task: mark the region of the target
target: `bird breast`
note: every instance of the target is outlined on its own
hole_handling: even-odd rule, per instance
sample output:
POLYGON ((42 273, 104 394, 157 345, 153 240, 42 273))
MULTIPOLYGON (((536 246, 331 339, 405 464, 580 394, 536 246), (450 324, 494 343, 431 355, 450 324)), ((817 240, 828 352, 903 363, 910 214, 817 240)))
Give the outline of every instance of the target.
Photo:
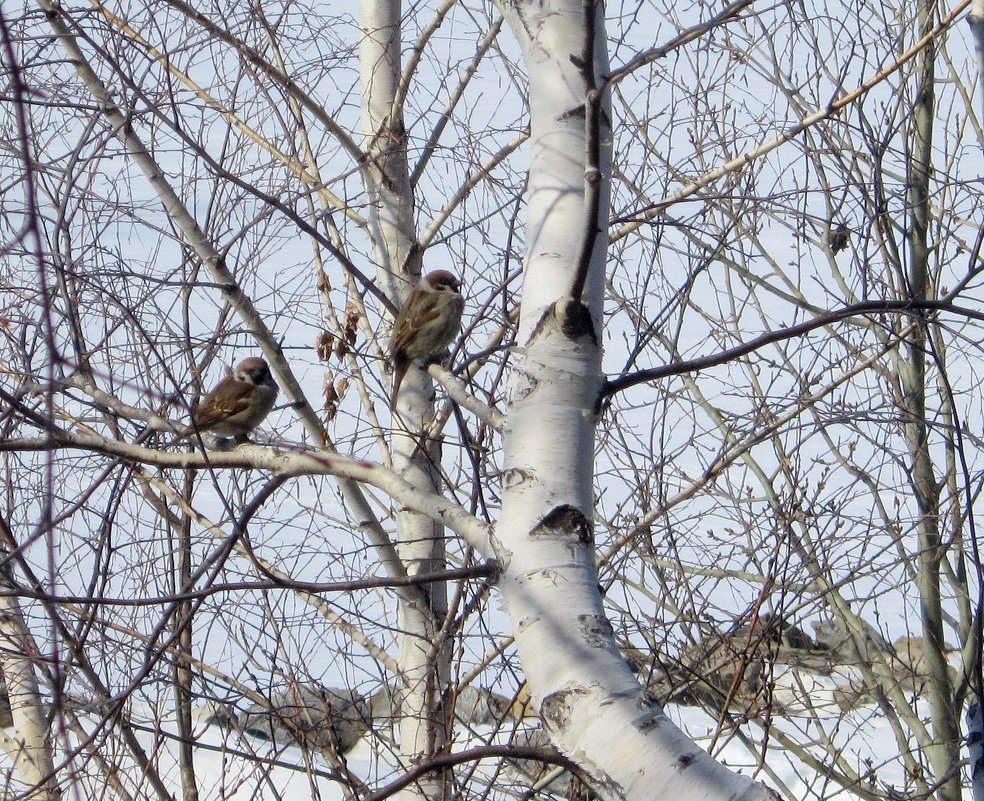
POLYGON ((460 323, 464 305, 464 298, 456 293, 448 293, 440 302, 431 304, 429 319, 425 320, 418 330, 416 336, 406 343, 405 354, 410 359, 428 359, 443 351, 454 341, 460 330, 460 323))

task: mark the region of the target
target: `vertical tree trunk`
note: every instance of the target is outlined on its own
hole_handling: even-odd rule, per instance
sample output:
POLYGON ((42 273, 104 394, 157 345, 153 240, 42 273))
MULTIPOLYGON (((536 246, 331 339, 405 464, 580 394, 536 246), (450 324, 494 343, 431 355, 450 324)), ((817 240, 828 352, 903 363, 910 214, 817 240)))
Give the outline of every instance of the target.
MULTIPOLYGON (((402 109, 396 104, 401 72, 401 43, 402 9, 398 0, 363 0, 361 21, 363 36, 360 50, 364 147, 368 158, 363 171, 372 207, 370 224, 374 239, 379 284, 399 304, 421 272, 421 260, 416 245, 413 197, 410 184, 402 109)), ((449 649, 437 640, 441 622, 447 612, 446 586, 437 582, 402 593, 399 603, 401 690, 398 706, 401 754, 408 767, 437 752, 447 740, 440 700, 449 676, 449 649)), ((422 371, 410 370, 404 385, 413 391, 401 393, 400 407, 395 411, 391 443, 393 468, 414 486, 439 491, 440 444, 422 439, 431 411, 429 380, 422 371)), ((402 510, 397 516, 400 543, 397 549, 409 575, 440 571, 445 565, 443 528, 424 515, 402 510)), ((444 774, 428 774, 404 792, 405 797, 442 798, 445 790, 444 774)))
POLYGON ((968 733, 967 737, 970 763, 970 770, 972 781, 972 798, 976 801, 984 801, 984 719, 980 703, 974 703, 967 709, 966 718, 968 733))
POLYGON ((519 341, 524 351, 511 378, 505 443, 503 509, 493 542, 503 570, 500 586, 507 601, 519 650, 537 708, 556 745, 589 771, 594 789, 605 798, 737 799, 766 797, 763 788, 719 765, 675 727, 656 705, 646 700, 639 684, 615 645, 598 589, 593 542, 593 462, 596 403, 603 381, 600 346, 611 152, 610 112, 601 78, 608 70, 602 5, 575 0, 547 0, 541 3, 503 3, 500 8, 521 44, 527 64, 532 147, 528 197, 527 251, 519 341), (585 276, 579 275, 579 263, 590 266, 585 276), (599 179, 594 203, 586 203, 599 179), (590 107, 600 89, 600 102, 590 107), (594 131, 584 122, 595 119, 594 131))
POLYGON ((977 79, 981 100, 981 107, 984 111, 984 0, 973 0, 969 20, 973 35, 978 64, 978 74, 977 79))
MULTIPOLYGON (((929 428, 926 418, 926 361, 929 344, 929 330, 926 324, 915 329, 907 349, 907 358, 901 365, 902 404, 905 420, 904 429, 911 461, 911 483, 917 507, 918 584, 927 664, 927 695, 931 709, 935 744, 926 750, 937 780, 940 784, 938 798, 955 801, 960 798, 959 755, 960 740, 953 695, 945 654, 940 578, 940 565, 945 556, 940 537, 939 487, 929 446, 929 428)), ((935 44, 931 41, 919 54, 917 64, 919 79, 914 109, 913 145, 909 159, 909 293, 914 300, 925 300, 931 294, 930 251, 928 242, 935 88, 935 44)), ((920 35, 933 26, 935 2, 922 0, 919 9, 920 35)))
MULTIPOLYGON (((36 653, 17 599, 17 587, 11 576, 8 548, 4 546, 0 552, 4 561, 0 569, 0 663, 10 706, 11 724, 15 732, 13 742, 4 736, 5 745, 12 759, 16 790, 18 797, 36 801, 57 801, 61 795, 54 776, 54 765, 47 722, 42 712, 41 699, 34 665, 41 655, 36 653)), ((5 522, 0 521, 8 539, 5 522)))
MULTIPOLYGON (((192 674, 187 661, 175 657, 172 666, 172 673, 176 719, 180 740, 178 744, 178 760, 184 801, 198 801, 199 796, 194 761, 195 744, 193 738, 192 697, 192 674)), ((179 524, 173 527, 176 561, 172 573, 173 591, 177 593, 190 586, 192 570, 191 559, 191 518, 184 514, 179 524)), ((187 618, 193 614, 194 605, 189 599, 179 603, 173 617, 174 627, 180 630, 174 646, 179 653, 190 657, 192 653, 193 632, 192 621, 187 618)), ((194 477, 189 471, 185 476, 185 488, 186 498, 190 504, 193 497, 194 487, 194 477)))

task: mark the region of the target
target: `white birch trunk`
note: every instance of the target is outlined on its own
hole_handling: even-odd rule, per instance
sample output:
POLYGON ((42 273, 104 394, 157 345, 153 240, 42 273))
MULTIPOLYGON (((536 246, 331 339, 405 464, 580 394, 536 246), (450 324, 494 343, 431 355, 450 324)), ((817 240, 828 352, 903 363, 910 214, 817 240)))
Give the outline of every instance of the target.
MULTIPOLYGON (((661 710, 649 701, 615 645, 598 590, 593 541, 593 456, 597 398, 603 382, 599 349, 588 332, 572 338, 560 330, 557 314, 544 315, 572 286, 585 229, 586 84, 581 69, 586 31, 585 8, 580 0, 547 0, 541 3, 504 3, 499 5, 522 46, 530 79, 532 161, 529 184, 529 233, 519 341, 524 347, 510 383, 510 407, 506 429, 503 510, 493 543, 504 572, 500 585, 507 602, 520 654, 537 708, 555 744, 589 773, 595 790, 605 799, 701 801, 769 798, 766 789, 718 764, 671 723, 661 710)), ((603 123, 600 166, 603 188, 598 218, 600 229, 583 298, 599 338, 611 151, 610 133, 603 123)), ((596 8, 594 48, 598 73, 607 71, 603 14, 596 8)))
POLYGON ((0 593, 0 660, 9 700, 14 736, 3 735, 3 746, 13 761, 13 771, 19 797, 33 801, 54 801, 61 797, 54 779, 54 768, 48 729, 42 709, 40 693, 33 665, 39 655, 33 652, 33 640, 27 633, 25 621, 15 594, 16 586, 8 579, 5 566, 0 572, 0 587, 4 592, 0 593))
MULTIPOLYGON (((363 171, 371 203, 370 225, 374 239, 378 279, 387 296, 399 302, 410 292, 408 280, 419 276, 422 264, 416 249, 416 236, 402 110, 396 103, 401 71, 401 41, 402 11, 399 0, 363 0, 361 13, 362 39, 360 50, 364 147, 368 160, 363 171)), ((403 686, 399 706, 400 751, 407 768, 438 752, 445 742, 440 699, 448 678, 449 650, 445 647, 434 647, 439 626, 448 609, 445 584, 431 584, 403 594, 399 601, 400 665, 403 686)), ((433 441, 421 446, 421 435, 431 410, 430 379, 420 370, 409 370, 392 431, 391 446, 394 471, 415 486, 439 492, 439 476, 432 466, 440 461, 439 444, 433 441)), ((444 529, 420 513, 401 511, 396 515, 400 539, 399 553, 409 575, 441 571, 444 567, 444 529)), ((442 796, 442 774, 428 774, 402 793, 404 798, 438 798, 442 796)))
POLYGON ((362 102, 363 149, 368 158, 363 170, 363 177, 372 207, 369 220, 375 247, 379 280, 388 297, 394 298, 406 293, 408 287, 400 279, 416 238, 406 153, 406 138, 401 109, 394 105, 400 80, 402 11, 400 0, 361 0, 361 30, 360 59, 362 102))
POLYGON ((975 702, 969 706, 966 713, 967 737, 972 785, 972 796, 975 801, 984 801, 984 718, 980 702, 975 702))
POLYGON ((973 0, 970 13, 968 17, 973 35, 978 64, 978 71, 977 80, 981 97, 981 108, 984 112, 984 0, 973 0))

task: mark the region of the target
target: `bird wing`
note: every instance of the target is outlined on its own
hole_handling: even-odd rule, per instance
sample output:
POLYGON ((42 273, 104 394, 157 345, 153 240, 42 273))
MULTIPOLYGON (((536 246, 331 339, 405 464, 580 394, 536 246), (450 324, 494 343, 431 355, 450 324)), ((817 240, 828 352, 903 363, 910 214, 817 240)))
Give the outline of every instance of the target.
POLYGON ((211 393, 206 397, 196 410, 194 417, 195 422, 199 428, 206 429, 223 422, 235 418, 249 409, 249 400, 250 386, 245 386, 235 392, 211 393))
POLYGON ((392 354, 399 354, 403 352, 416 332, 429 323, 435 320, 440 314, 437 303, 438 293, 424 293, 419 300, 411 304, 412 296, 400 311, 394 323, 393 330, 393 336, 390 343, 390 350, 392 354))

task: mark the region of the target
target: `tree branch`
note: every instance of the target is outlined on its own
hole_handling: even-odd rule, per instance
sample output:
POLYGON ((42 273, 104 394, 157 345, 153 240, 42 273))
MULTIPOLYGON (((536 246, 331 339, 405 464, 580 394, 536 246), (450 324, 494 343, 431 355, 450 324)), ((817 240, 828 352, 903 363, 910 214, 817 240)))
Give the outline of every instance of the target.
POLYGON ((577 765, 558 753, 551 753, 542 748, 518 746, 492 745, 478 747, 436 758, 418 766, 368 797, 365 801, 383 801, 411 784, 428 773, 440 770, 460 764, 488 758, 504 758, 534 760, 562 766, 570 770, 578 770, 577 765))
POLYGON ((962 0, 952 11, 896 60, 893 64, 881 71, 850 93, 832 102, 826 107, 810 114, 775 138, 706 173, 685 187, 664 200, 638 210, 613 222, 627 222, 621 229, 612 234, 611 241, 616 241, 637 229, 645 222, 654 218, 669 206, 693 196, 699 191, 728 174, 738 172, 750 163, 798 136, 809 128, 827 119, 833 118, 844 108, 885 80, 911 60, 938 36, 952 26, 972 1, 962 0))
POLYGON ((937 301, 889 300, 864 302, 848 306, 843 309, 830 312, 796 325, 763 334, 750 341, 713 355, 679 362, 630 374, 606 383, 599 396, 599 403, 617 393, 637 385, 680 374, 698 372, 733 360, 750 353, 766 345, 794 338, 847 318, 864 315, 896 312, 901 313, 914 313, 918 311, 944 311, 984 321, 984 313, 958 306, 946 299, 937 301))
POLYGON ((468 544, 484 555, 489 556, 489 526, 441 495, 418 488, 383 466, 372 462, 324 452, 285 451, 254 445, 242 445, 229 452, 218 451, 181 453, 170 453, 114 440, 93 434, 66 431, 50 424, 47 437, 0 439, 0 452, 21 451, 44 451, 54 449, 77 449, 106 454, 125 461, 171 469, 266 469, 278 475, 293 477, 305 475, 329 475, 369 484, 383 490, 398 504, 436 520, 462 536, 468 544))

